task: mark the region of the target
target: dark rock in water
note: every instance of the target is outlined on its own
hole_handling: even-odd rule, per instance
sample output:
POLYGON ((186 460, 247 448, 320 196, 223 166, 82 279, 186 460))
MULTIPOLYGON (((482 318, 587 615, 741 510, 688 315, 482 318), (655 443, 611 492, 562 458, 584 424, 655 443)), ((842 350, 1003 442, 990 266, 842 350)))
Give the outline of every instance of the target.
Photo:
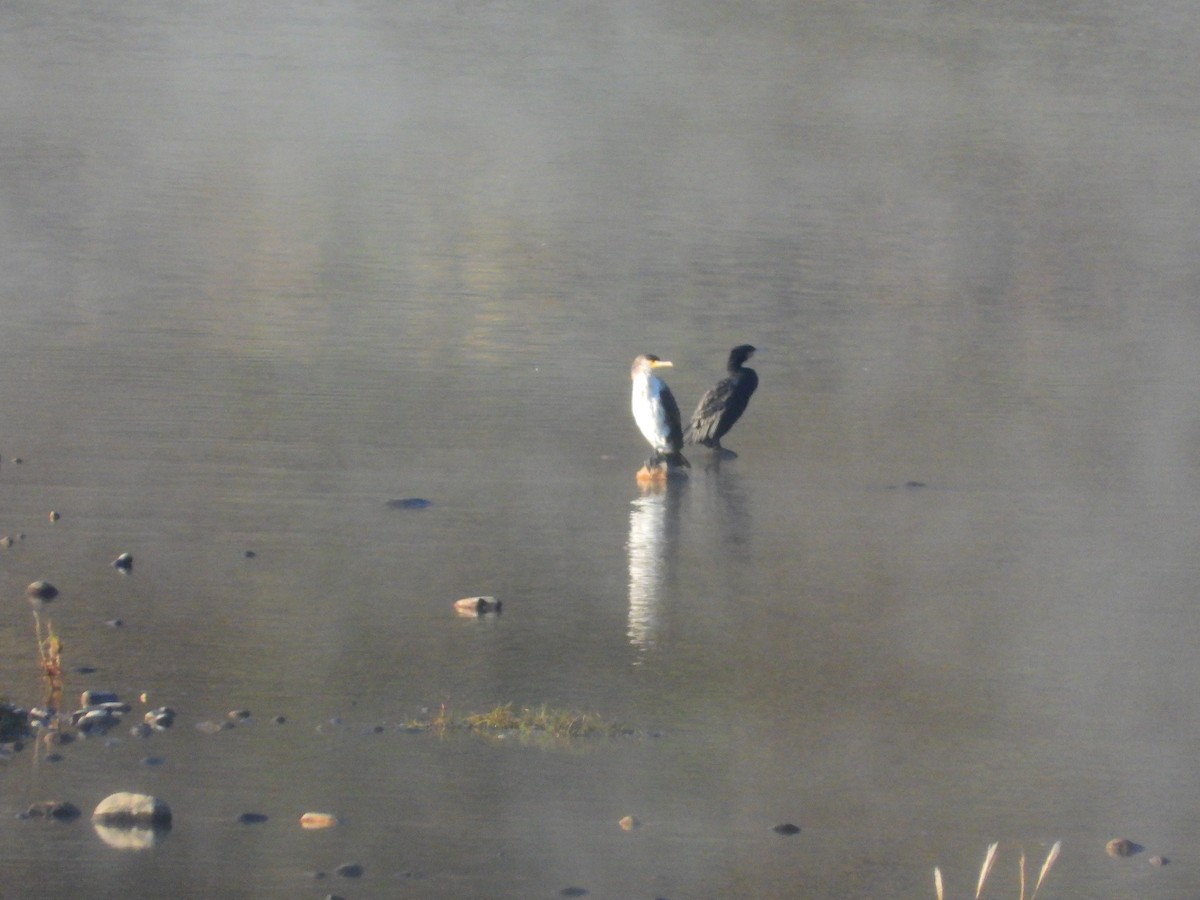
POLYGON ((397 509, 425 509, 432 505, 431 501, 426 499, 413 497, 413 498, 392 499, 388 500, 386 504, 388 508, 397 509))
POLYGON ((121 553, 111 564, 113 567, 122 572, 130 572, 133 566, 133 557, 128 553, 121 553))
POLYGON ((335 870, 335 874, 341 877, 348 878, 357 878, 362 876, 364 870, 361 864, 355 862, 353 863, 345 863, 338 866, 335 870))
POLYGON ((118 792, 107 797, 96 807, 92 817, 93 821, 107 825, 119 827, 131 827, 152 825, 159 826, 169 825, 172 818, 171 810, 167 804, 154 796, 129 792, 118 792))
POLYGON ((1170 860, 1162 855, 1156 855, 1149 858, 1148 862, 1152 865, 1157 866, 1163 866, 1169 864, 1170 860))
POLYGON ((54 522, 59 520, 61 518, 60 514, 56 511, 51 511, 48 516, 50 521, 54 522))
POLYGON ((119 696, 115 693, 110 691, 94 690, 86 690, 81 694, 80 703, 81 707, 92 707, 107 703, 115 703, 119 702, 119 696))
POLYGON ((74 667, 71 671, 75 674, 93 674, 98 670, 95 666, 82 665, 74 667))
POLYGON ((256 558, 256 552, 252 550, 247 550, 243 553, 245 558, 250 559, 256 558))
POLYGON ((559 895, 565 897, 582 897, 588 895, 588 890, 582 887, 574 886, 569 886, 560 890, 559 895))
POLYGON ((155 730, 149 725, 143 722, 135 725, 131 728, 130 732, 133 737, 145 738, 149 737, 155 733, 155 730))
POLYGON ((145 723, 156 730, 165 730, 173 725, 176 715, 175 711, 166 706, 156 708, 145 713, 144 718, 145 723))
POLYGON ((151 767, 155 767, 163 765, 166 761, 164 757, 158 756, 148 756, 141 759, 141 764, 151 767))
POLYGON ((102 707, 95 707, 78 711, 72 715, 72 722, 80 732, 86 736, 105 734, 110 729, 121 722, 120 716, 112 711, 102 707))
POLYGON ((247 709, 240 709, 238 710, 232 710, 227 713, 227 718, 231 721, 242 721, 251 718, 251 712, 247 709))
POLYGON ((106 620, 104 624, 109 627, 116 628, 121 628, 124 624, 123 619, 118 617, 110 620, 106 620))
POLYGON ((36 818, 61 821, 71 821, 79 817, 81 813, 77 807, 67 801, 42 801, 31 805, 24 813, 20 814, 18 818, 27 819, 36 818))
POLYGON ((237 822, 244 824, 258 824, 268 821, 268 815, 260 813, 247 812, 240 814, 237 818, 237 822))
POLYGON ((273 724, 280 725, 285 724, 287 720, 285 716, 281 715, 276 715, 272 720, 273 724))
POLYGON ((38 580, 30 584, 26 589, 26 593, 27 597, 33 600, 48 601, 52 600, 59 595, 58 589, 50 583, 43 580, 38 580))
POLYGON ((3 546, 5 548, 10 548, 14 543, 14 539, 11 537, 6 535, 0 538, 0 546, 3 546))
POLYGON ((783 835, 795 835, 801 831, 800 827, 790 823, 784 823, 773 827, 772 830, 777 833, 783 835))

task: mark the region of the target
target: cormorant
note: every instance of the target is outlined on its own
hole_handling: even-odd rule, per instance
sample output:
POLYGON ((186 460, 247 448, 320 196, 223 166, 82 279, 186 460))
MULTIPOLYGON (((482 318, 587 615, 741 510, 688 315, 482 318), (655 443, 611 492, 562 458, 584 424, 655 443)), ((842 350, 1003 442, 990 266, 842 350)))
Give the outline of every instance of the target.
POLYGON ((655 451, 647 462, 647 468, 652 468, 661 464, 688 466, 689 464, 682 454, 683 436, 679 408, 668 386, 653 373, 655 368, 672 366, 671 362, 663 360, 653 354, 642 354, 635 359, 631 368, 632 388, 632 411, 637 425, 655 451))
POLYGON ((729 431, 742 415, 758 385, 758 373, 744 365, 757 348, 747 344, 734 347, 730 352, 727 364, 728 376, 720 381, 703 395, 693 415, 686 434, 686 443, 698 443, 715 450, 723 451, 727 455, 736 455, 721 446, 720 439, 729 431))

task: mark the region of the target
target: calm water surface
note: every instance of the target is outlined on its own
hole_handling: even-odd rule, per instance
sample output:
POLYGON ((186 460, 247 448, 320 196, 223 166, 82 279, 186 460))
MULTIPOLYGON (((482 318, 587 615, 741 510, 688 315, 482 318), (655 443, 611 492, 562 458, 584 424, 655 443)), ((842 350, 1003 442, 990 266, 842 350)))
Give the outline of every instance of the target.
POLYGON ((993 891, 1014 897, 1021 850, 1038 866, 1055 839, 1065 848, 1041 896, 1173 898, 1200 893, 1197 539, 1200 529, 1200 425, 1196 413, 1200 14, 1190 4, 697 4, 165 4, 149 1, 0 9, 0 532, 26 536, 1 555, 0 693, 25 704, 42 699, 25 584, 46 577, 63 590, 50 612, 66 646, 69 696, 93 686, 179 710, 176 728, 145 741, 126 733, 0 760, 0 884, 14 896, 551 897, 574 885, 597 897, 931 897, 937 864, 953 897, 969 895, 987 844, 1001 842, 993 891), (715 467, 696 451, 689 481, 643 496, 633 477, 647 452, 628 411, 628 362, 640 351, 675 360, 668 380, 686 410, 719 375, 731 345, 757 344, 761 389, 727 444, 741 456, 715 467), (444 706, 460 716, 508 703, 596 712, 637 735, 561 744, 403 733, 400 724, 444 706), (13 818, 33 800, 67 798, 86 811, 114 790, 149 790, 173 805, 176 827, 152 851, 113 851, 83 822, 51 828, 13 818), (452 601, 485 592, 504 600, 501 618, 456 619, 452 601), (295 821, 307 809, 339 813, 340 829, 303 833, 295 821), (247 707, 251 722, 208 736, 194 726, 247 707), (1104 842, 1122 835, 1146 848, 1127 861, 1106 858, 1104 842), (351 860, 365 867, 362 879, 313 878, 351 860), (127 577, 107 565, 122 550, 137 560, 127 577), (428 510, 388 509, 401 497, 429 498, 428 510))

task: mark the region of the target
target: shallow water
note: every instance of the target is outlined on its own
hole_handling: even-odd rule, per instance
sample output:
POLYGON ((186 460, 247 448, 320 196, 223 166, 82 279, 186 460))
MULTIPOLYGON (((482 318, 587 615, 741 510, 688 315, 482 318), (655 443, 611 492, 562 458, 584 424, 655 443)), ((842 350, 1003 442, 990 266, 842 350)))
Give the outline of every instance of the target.
POLYGON ((886 4, 663 7, 507 4, 186 6, 141 2, 106 10, 80 3, 0 12, 0 400, 0 532, 26 536, 0 555, 8 611, 0 637, 0 693, 25 704, 42 699, 25 584, 44 577, 63 591, 47 612, 65 643, 69 697, 94 686, 179 710, 175 728, 142 741, 122 729, 48 753, 30 748, 0 763, 0 883, 77 896, 551 896, 575 886, 595 897, 930 896, 937 864, 953 897, 967 895, 989 842, 1001 841, 994 890, 1014 895, 1019 852, 1036 868, 1055 839, 1065 848, 1041 896, 1178 897, 1197 892, 1195 537, 1200 521, 1195 290, 1198 14, 1186 5, 886 4), (639 351, 673 359, 668 380, 686 411, 719 375, 729 347, 751 341, 762 384, 719 467, 694 450, 688 482, 643 496, 633 478, 647 451, 628 411, 628 364, 639 351), (595 712, 635 733, 566 743, 405 732, 402 723, 446 709, 459 716, 507 704, 595 712), (172 804, 175 827, 152 851, 114 851, 84 822, 52 827, 13 818, 34 800, 67 798, 86 812, 114 790, 149 790, 172 804), (461 620, 451 603, 474 593, 502 598, 503 616, 461 620), (340 828, 312 834, 296 824, 307 809, 338 813, 340 828), (214 735, 194 727, 244 707, 252 720, 214 735), (1104 842, 1123 835, 1146 848, 1127 861, 1106 858, 1104 842), (107 565, 122 550, 136 558, 127 577, 107 565), (353 882, 331 873, 350 860, 365 868, 353 882), (408 496, 431 500, 426 509, 388 508, 408 496))

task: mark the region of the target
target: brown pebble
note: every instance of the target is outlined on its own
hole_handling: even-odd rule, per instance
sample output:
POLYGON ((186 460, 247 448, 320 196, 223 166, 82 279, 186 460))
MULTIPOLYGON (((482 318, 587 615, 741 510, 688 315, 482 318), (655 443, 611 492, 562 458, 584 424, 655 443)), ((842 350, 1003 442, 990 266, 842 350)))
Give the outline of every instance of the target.
POLYGON ((6 535, 0 538, 0 546, 7 548, 12 546, 15 540, 10 536, 6 535))
POLYGON ((1124 838, 1114 838, 1106 843, 1106 852, 1109 856, 1116 857, 1128 857, 1134 853, 1136 845, 1128 839, 1124 838))
POLYGON ((1156 855, 1149 858, 1148 862, 1152 865, 1157 866, 1163 866, 1169 864, 1169 859, 1160 855, 1156 855))
POLYGON ((59 513, 55 511, 51 511, 49 514, 49 520, 53 522, 58 521, 61 517, 59 513))
POLYGON ((624 830, 631 831, 641 826, 641 822, 637 817, 629 815, 620 819, 618 825, 624 830))

